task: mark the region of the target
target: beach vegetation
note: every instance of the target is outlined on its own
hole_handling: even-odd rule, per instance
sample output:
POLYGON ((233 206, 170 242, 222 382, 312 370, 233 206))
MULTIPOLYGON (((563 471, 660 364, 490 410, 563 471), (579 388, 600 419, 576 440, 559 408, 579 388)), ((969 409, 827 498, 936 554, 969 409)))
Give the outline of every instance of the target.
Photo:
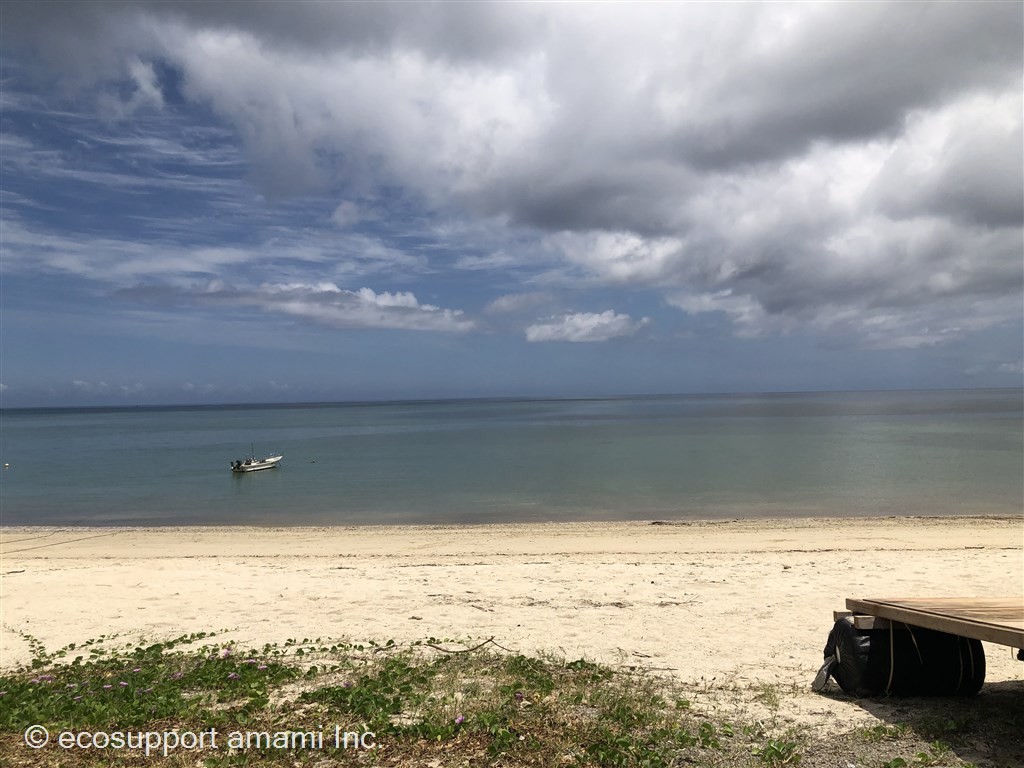
POLYGON ((774 712, 778 710, 781 702, 781 695, 780 686, 776 684, 764 683, 760 683, 757 687, 757 692, 754 699, 764 704, 770 710, 774 712))
MULTIPOLYGON (((728 716, 702 702, 709 689, 692 689, 667 676, 636 667, 610 667, 585 659, 565 659, 552 654, 530 655, 509 651, 491 640, 459 643, 433 638, 409 644, 296 638, 252 650, 224 640, 219 633, 199 633, 157 642, 126 644, 113 635, 49 652, 33 639, 31 662, 0 676, 0 765, 22 766, 220 766, 331 768, 338 766, 529 766, 557 768, 630 768, 804 766, 834 764, 835 750, 823 752, 805 730, 728 716), (38 750, 26 746, 26 728, 44 725, 51 739, 38 750), (58 734, 104 736, 69 748, 58 743, 58 734), (144 747, 142 734, 158 734, 157 743, 144 747)), ((965 766, 945 741, 924 742, 912 727, 896 723, 851 731, 846 742, 858 766, 965 766), (889 755, 872 751, 872 744, 890 750, 889 755)), ((749 693, 758 696, 786 696, 780 688, 752 686, 749 693)), ((956 731, 970 725, 958 719, 956 731)))
POLYGON ((777 766, 794 765, 800 762, 802 756, 798 749, 798 743, 782 739, 769 739, 764 745, 753 749, 751 753, 767 766, 777 766))

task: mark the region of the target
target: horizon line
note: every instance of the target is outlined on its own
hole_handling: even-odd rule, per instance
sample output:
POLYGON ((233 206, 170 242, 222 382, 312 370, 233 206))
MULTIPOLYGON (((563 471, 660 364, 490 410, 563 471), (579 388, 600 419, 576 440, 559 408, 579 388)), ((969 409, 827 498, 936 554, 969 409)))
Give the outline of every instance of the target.
POLYGON ((286 408, 344 406, 348 407, 455 403, 462 402, 568 402, 715 397, 752 397, 829 394, 909 393, 918 392, 967 392, 1024 391, 1024 385, 1015 387, 969 387, 883 388, 818 390, 786 390, 652 393, 646 394, 578 395, 517 395, 399 398, 379 399, 268 401, 215 402, 197 403, 170 402, 166 403, 55 405, 0 407, 0 412, 51 411, 91 411, 174 410, 226 408, 286 408))

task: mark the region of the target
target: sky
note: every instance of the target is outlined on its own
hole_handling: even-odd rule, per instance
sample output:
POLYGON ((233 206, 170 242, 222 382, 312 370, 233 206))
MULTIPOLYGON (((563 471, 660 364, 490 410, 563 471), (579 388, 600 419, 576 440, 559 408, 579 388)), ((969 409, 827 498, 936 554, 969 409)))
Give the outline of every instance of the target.
POLYGON ((988 387, 1020 387, 1024 378, 1024 104, 1024 5, 1017 3, 645 3, 19 2, 4 0, 0 19, 0 406, 24 407, 496 397, 584 397, 642 394, 988 387))

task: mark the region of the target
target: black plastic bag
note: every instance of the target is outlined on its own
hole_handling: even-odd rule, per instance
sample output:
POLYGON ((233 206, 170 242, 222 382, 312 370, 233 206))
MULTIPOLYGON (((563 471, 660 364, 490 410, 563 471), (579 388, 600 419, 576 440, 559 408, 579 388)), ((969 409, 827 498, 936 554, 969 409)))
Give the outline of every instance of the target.
POLYGON ((823 688, 828 676, 833 677, 845 692, 855 697, 873 697, 885 694, 902 696, 975 695, 983 684, 985 675, 985 658, 981 641, 934 630, 896 624, 890 629, 857 630, 849 618, 837 620, 829 635, 824 651, 825 663, 814 686, 817 691, 823 688))

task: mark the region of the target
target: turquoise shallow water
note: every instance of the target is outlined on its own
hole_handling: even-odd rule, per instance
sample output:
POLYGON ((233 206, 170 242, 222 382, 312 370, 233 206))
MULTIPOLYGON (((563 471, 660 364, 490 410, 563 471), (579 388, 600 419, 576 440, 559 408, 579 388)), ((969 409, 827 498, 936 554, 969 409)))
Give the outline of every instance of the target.
POLYGON ((11 465, 0 473, 0 522, 5 525, 430 524, 818 515, 1021 514, 1024 503, 1024 415, 1021 389, 966 391, 693 396, 588 400, 460 401, 416 403, 5 411, 0 415, 0 462, 11 465), (252 442, 258 454, 284 453, 279 469, 239 476, 230 473, 229 462, 246 454, 252 442))

